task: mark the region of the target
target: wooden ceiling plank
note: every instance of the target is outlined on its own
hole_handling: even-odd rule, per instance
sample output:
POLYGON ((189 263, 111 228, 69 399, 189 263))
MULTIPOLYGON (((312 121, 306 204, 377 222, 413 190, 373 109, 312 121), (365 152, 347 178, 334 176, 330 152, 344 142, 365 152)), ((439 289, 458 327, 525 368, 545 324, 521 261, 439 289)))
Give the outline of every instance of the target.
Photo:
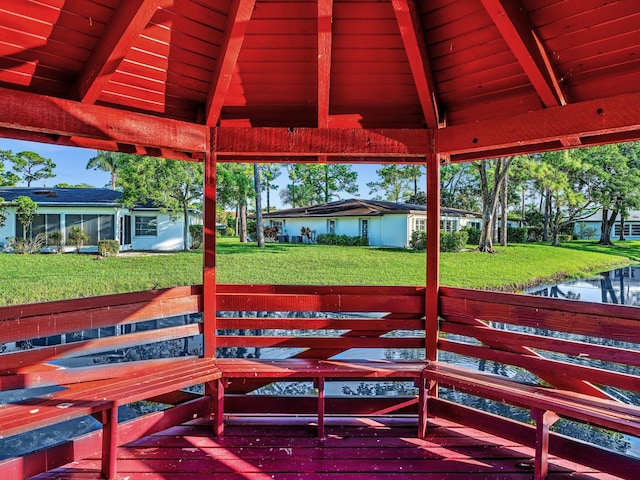
POLYGON ((92 148, 93 142, 98 143, 108 141, 136 145, 146 148, 165 149, 180 152, 201 153, 206 151, 206 126, 199 125, 102 106, 84 104, 79 102, 3 88, 0 88, 0 127, 45 134, 84 138, 86 148, 92 148))
POLYGON ((215 126, 219 121, 222 108, 245 36, 255 5, 255 0, 232 0, 222 44, 206 105, 206 125, 215 126))
POLYGON ((557 141, 564 138, 566 143, 582 137, 595 137, 640 130, 640 93, 631 93, 600 99, 587 101, 483 121, 450 126, 437 132, 437 145, 441 154, 473 154, 477 158, 485 158, 484 153, 501 149, 516 148, 522 153, 537 151, 535 145, 557 141))
POLYGON ((333 11, 333 0, 319 0, 318 3, 318 76, 318 127, 325 128, 329 126, 330 94, 332 51, 332 33, 333 11))
POLYGON ((536 33, 534 28, 521 3, 515 0, 481 0, 486 10, 498 29, 500 33, 522 67, 546 108, 561 105, 566 105, 568 101, 567 96, 561 85, 559 77, 556 73, 550 58, 536 33))
POLYGON ((417 5, 414 0, 392 0, 394 11, 404 46, 409 62, 415 85, 428 128, 438 128, 440 123, 438 102, 435 84, 431 71, 429 59, 422 29, 417 5))
POLYGON ((70 93, 70 98, 77 99, 83 102, 91 104, 95 103, 100 94, 123 59, 147 25, 163 0, 128 0, 119 6, 110 24, 106 28, 104 38, 99 42, 79 76, 70 93))
POLYGON ((432 150, 428 131, 423 129, 399 129, 371 130, 359 128, 344 129, 330 128, 251 128, 217 127, 216 132, 217 155, 221 156, 245 156, 276 157, 284 155, 292 157, 327 156, 346 157, 370 156, 385 157, 403 157, 424 156, 432 150))

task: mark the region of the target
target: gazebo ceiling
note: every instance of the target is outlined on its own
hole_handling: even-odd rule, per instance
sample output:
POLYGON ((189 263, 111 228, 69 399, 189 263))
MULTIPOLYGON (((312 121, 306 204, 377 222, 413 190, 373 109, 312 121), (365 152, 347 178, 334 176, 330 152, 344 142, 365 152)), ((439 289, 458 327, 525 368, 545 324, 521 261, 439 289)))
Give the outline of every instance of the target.
POLYGON ((5 0, 0 7, 0 136, 150 154, 189 159, 215 145, 221 154, 240 158, 289 154, 296 156, 413 158, 434 150, 457 160, 638 138, 640 123, 640 4, 635 0, 76 0, 5 0))

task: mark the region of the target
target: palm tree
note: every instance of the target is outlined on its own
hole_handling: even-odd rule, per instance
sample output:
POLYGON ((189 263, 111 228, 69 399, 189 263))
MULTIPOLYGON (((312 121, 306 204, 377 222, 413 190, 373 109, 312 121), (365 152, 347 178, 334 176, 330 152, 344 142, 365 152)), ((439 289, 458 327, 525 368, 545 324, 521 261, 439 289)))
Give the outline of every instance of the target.
POLYGON ((111 189, 115 190, 117 180, 118 172, 123 165, 124 161, 128 154, 118 152, 102 151, 98 151, 97 155, 89 160, 86 166, 86 169, 92 169, 101 170, 110 173, 111 177, 111 189))

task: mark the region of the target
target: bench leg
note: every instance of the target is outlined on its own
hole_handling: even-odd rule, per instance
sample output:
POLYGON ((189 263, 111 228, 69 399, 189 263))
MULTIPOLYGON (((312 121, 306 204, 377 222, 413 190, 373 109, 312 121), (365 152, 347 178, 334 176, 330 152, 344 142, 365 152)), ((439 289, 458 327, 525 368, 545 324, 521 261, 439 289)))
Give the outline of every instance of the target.
POLYGON ((217 438, 222 438, 224 434, 224 399, 226 383, 225 379, 217 379, 211 382, 212 387, 211 398, 212 418, 214 434, 217 438))
POLYGON ((115 479, 117 474, 117 453, 118 421, 118 406, 114 404, 111 408, 102 412, 101 421, 103 425, 102 434, 102 474, 108 479, 115 479))
POLYGON ((426 437, 427 423, 427 402, 428 394, 426 384, 426 379, 421 378, 416 381, 418 389, 418 438, 422 439, 426 437))
POLYGON ((315 379, 315 383, 318 390, 318 415, 317 419, 318 429, 318 436, 321 440, 325 438, 324 420, 325 414, 325 379, 322 377, 315 379))
POLYGON ((548 471, 549 432, 550 427, 560 418, 554 412, 537 409, 532 409, 532 415, 535 419, 536 425, 535 454, 534 473, 534 480, 543 480, 547 477, 548 471))

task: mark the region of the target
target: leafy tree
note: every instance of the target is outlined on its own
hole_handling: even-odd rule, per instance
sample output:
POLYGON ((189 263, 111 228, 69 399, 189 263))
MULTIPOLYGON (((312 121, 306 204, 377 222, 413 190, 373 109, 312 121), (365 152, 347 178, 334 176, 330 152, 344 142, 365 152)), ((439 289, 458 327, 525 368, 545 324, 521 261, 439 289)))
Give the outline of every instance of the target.
POLYGON ((239 163, 223 163, 217 165, 217 199, 221 204, 236 208, 236 231, 239 235, 241 244, 247 241, 247 200, 255 195, 253 173, 251 165, 239 163))
POLYGON ((109 173, 111 177, 111 189, 116 190, 118 175, 123 166, 134 157, 133 155, 119 152, 103 151, 98 151, 96 156, 92 157, 88 162, 85 169, 91 169, 104 171, 109 173))
POLYGON ((369 194, 371 195, 377 192, 383 192, 383 197, 377 196, 376 198, 387 200, 394 202, 400 202, 400 200, 411 195, 411 191, 409 187, 410 183, 410 179, 402 165, 391 164, 393 165, 385 165, 378 169, 376 172, 380 180, 376 182, 372 182, 366 183, 370 190, 369 194))
POLYGON ((6 161, 12 161, 13 155, 11 151, 4 151, 0 150, 0 187, 13 186, 17 184, 20 179, 17 175, 10 171, 6 171, 5 164, 6 161))
POLYGON ((146 203, 150 201, 156 206, 168 212, 174 221, 182 215, 183 221, 183 247, 186 251, 189 247, 189 210, 193 202, 201 198, 204 187, 204 171, 202 163, 170 160, 152 157, 141 157, 129 156, 121 163, 118 184, 123 190, 123 202, 127 205, 132 206, 137 203, 146 203))
POLYGON ((16 213, 16 217, 23 227, 23 239, 25 239, 29 236, 28 233, 29 228, 32 222, 37 216, 37 212, 38 204, 29 197, 27 196, 18 196, 15 202, 17 206, 16 213))
MULTIPOLYGON (((411 164, 409 165, 405 165, 403 169, 405 174, 409 181, 413 183, 413 191, 412 196, 414 197, 418 196, 419 191, 418 184, 419 180, 422 178, 424 170, 424 166, 417 164, 411 164)), ((414 203, 413 201, 409 203, 414 203)))
POLYGON ((270 201, 270 194, 271 190, 276 190, 280 187, 274 182, 281 174, 280 165, 275 163, 269 163, 267 164, 263 164, 260 169, 261 171, 262 190, 266 192, 267 210, 269 214, 271 206, 270 201))
POLYGON ((55 185, 54 184, 54 188, 94 188, 94 186, 86 183, 77 184, 59 183, 55 185))
POLYGON ((69 239, 72 241, 76 248, 76 253, 80 253, 81 249, 85 242, 89 240, 89 235, 78 225, 73 225, 70 230, 69 235, 69 239))
POLYGON ((55 177, 53 170, 57 165, 51 159, 43 157, 37 153, 29 151, 24 151, 16 154, 12 154, 8 151, 9 159, 13 164, 13 171, 21 175, 23 180, 27 183, 27 187, 30 187, 32 182, 43 179, 55 177))
POLYGON ((289 178, 291 183, 287 185, 285 190, 281 191, 281 198, 284 202, 296 207, 329 202, 338 197, 342 191, 354 195, 358 195, 357 174, 350 165, 328 164, 296 164, 287 166, 289 178))
MULTIPOLYGON (((256 194, 255 199, 256 225, 256 240, 259 248, 265 248, 265 237, 263 229, 262 202, 261 194, 256 194)), ((258 164, 254 163, 253 167, 254 171, 254 184, 255 192, 262 192, 261 181, 260 168, 258 164)))
POLYGON ((441 169, 441 204, 445 207, 458 208, 473 211, 477 211, 481 209, 480 205, 479 179, 477 171, 471 163, 455 163, 453 164, 443 165, 441 169))
POLYGON ((6 219, 6 204, 3 197, 0 197, 0 228, 4 227, 6 219))
MULTIPOLYGON (((618 215, 624 218, 630 210, 640 206, 640 142, 622 144, 597 146, 584 149, 581 153, 585 161, 591 166, 597 178, 593 190, 593 199, 602 207, 602 222, 599 243, 605 245, 611 245, 611 230, 618 215)), ((621 236, 624 231, 621 227, 621 236)))
POLYGON ((545 200, 545 215, 547 219, 546 223, 549 227, 552 245, 559 245, 559 236, 562 229, 573 222, 577 216, 594 204, 593 194, 599 172, 586 161, 589 152, 577 150, 564 150, 534 155, 542 161, 531 163, 531 173, 545 200))
POLYGON ((496 214, 501 192, 510 167, 513 161, 514 157, 502 157, 491 160, 484 160, 477 162, 473 162, 473 166, 477 169, 479 175, 482 201, 482 225, 478 250, 482 252, 491 253, 495 251, 493 247, 493 233, 495 228, 496 214))

